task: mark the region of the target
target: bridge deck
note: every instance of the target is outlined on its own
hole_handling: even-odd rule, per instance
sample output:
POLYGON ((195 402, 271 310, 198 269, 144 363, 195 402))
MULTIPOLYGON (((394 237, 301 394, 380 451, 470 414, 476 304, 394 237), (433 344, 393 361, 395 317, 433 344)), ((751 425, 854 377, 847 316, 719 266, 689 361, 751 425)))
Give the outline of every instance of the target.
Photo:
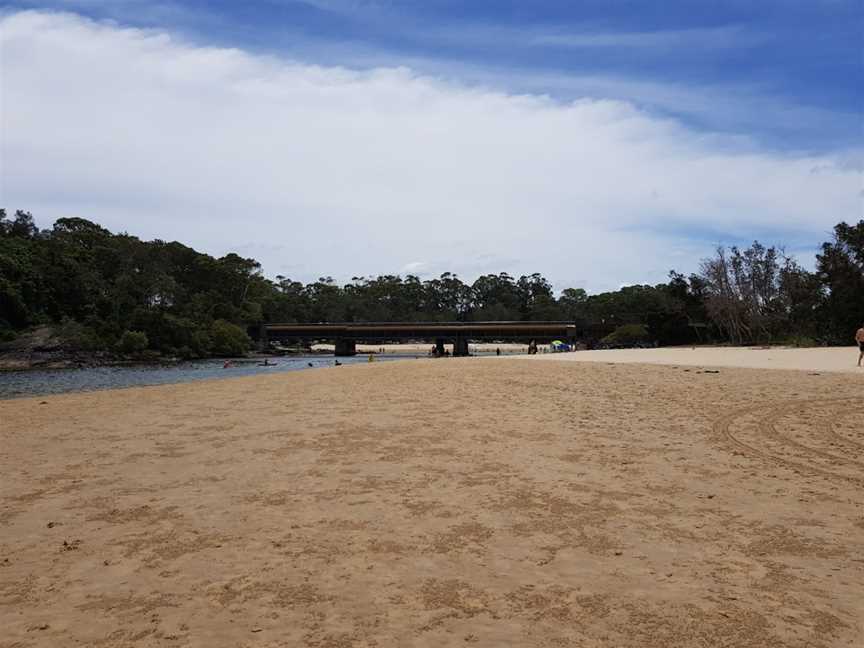
POLYGON ((272 338, 332 338, 341 337, 358 339, 371 338, 378 339, 455 337, 480 338, 532 337, 545 338, 551 337, 572 338, 577 336, 577 326, 572 322, 456 322, 441 323, 414 322, 400 322, 396 323, 349 323, 327 324, 269 324, 264 327, 266 334, 272 338))

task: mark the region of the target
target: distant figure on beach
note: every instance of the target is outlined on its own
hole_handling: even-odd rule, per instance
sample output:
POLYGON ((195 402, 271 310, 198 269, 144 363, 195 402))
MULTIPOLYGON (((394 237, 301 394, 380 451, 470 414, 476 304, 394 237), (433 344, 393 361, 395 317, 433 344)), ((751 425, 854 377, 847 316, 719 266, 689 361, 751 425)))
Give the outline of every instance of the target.
POLYGON ((858 366, 860 367, 863 359, 864 359, 864 324, 861 325, 863 326, 856 331, 855 339, 858 344, 859 350, 858 366))
POLYGON ((227 360, 223 365, 223 369, 233 368, 233 363, 231 360, 227 360))
POLYGON ((342 364, 339 360, 335 360, 334 365, 338 367, 341 366, 342 366, 342 364))
POLYGON ((496 356, 500 356, 501 354, 501 352, 500 347, 496 347, 496 356))

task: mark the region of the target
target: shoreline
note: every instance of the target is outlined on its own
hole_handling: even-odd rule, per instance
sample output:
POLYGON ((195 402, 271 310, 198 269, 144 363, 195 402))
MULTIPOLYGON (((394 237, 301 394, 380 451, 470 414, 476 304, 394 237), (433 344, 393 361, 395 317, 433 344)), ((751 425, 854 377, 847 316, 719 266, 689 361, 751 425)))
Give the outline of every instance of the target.
MULTIPOLYGON (((11 372, 0 372, 0 401, 28 398, 42 398, 57 394, 103 392, 129 388, 165 385, 178 385, 201 382, 216 382, 240 378, 310 371, 321 368, 343 366, 351 366, 368 363, 366 356, 339 359, 315 354, 301 357, 291 356, 273 359, 267 367, 261 363, 264 356, 242 360, 230 359, 232 365, 226 368, 222 359, 159 364, 143 363, 115 366, 104 366, 80 369, 31 370, 11 372)), ((406 360, 423 359, 412 355, 394 355, 377 357, 378 363, 402 362, 406 360)))
MULTIPOLYGON (((519 354, 508 348, 499 358, 485 348, 473 359, 518 360, 586 364, 688 367, 711 373, 731 369, 786 371, 813 373, 864 375, 864 368, 854 365, 856 350, 852 347, 840 347, 803 349, 787 347, 703 347, 676 347, 565 352, 561 353, 519 354)), ((164 381, 158 374, 161 369, 168 372, 188 367, 189 372, 214 370, 226 359, 235 363, 234 370, 242 371, 256 368, 264 357, 278 360, 272 370, 275 374, 324 368, 341 360, 319 352, 301 356, 291 355, 278 356, 261 354, 241 359, 214 358, 199 360, 180 360, 160 363, 131 361, 83 367, 46 368, 0 371, 0 379, 37 379, 41 375, 52 378, 80 374, 85 377, 88 370, 128 370, 153 371, 156 377, 150 382, 132 378, 125 384, 121 376, 117 385, 100 383, 95 385, 69 386, 55 389, 34 387, 29 393, 10 393, 0 396, 0 400, 15 400, 47 397, 61 393, 82 393, 168 384, 179 385, 191 382, 208 382, 250 377, 250 375, 232 375, 229 370, 208 376, 190 375, 164 381), (282 364, 293 360, 315 362, 315 367, 279 367, 281 357, 282 364)), ((387 345, 384 353, 364 349, 355 356, 341 359, 345 365, 367 364, 365 358, 369 356, 384 361, 430 360, 428 356, 419 353, 420 345, 387 345)), ((457 358, 438 358, 442 362, 454 362, 457 358)))

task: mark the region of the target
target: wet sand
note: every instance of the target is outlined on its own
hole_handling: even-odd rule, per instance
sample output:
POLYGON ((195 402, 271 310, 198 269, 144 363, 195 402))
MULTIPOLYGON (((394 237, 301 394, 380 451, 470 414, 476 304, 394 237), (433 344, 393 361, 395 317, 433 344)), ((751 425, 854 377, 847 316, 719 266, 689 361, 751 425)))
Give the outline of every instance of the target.
POLYGON ((860 646, 864 631, 864 415, 861 377, 840 373, 724 369, 715 374, 687 367, 466 358, 370 364, 270 376, 0 402, 0 647, 58 646, 429 646, 807 647, 860 646))

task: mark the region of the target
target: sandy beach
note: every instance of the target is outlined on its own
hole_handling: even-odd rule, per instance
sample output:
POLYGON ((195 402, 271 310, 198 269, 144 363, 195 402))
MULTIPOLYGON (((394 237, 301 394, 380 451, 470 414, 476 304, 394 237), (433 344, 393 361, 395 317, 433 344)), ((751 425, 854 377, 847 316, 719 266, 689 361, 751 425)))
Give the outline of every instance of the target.
POLYGON ((366 364, 269 376, 4 401, 0 409, 0 646, 365 647, 443 646, 790 647, 860 647, 864 633, 864 423, 862 376, 830 371, 812 360, 806 371, 727 368, 716 358, 696 364, 618 364, 606 351, 600 362, 572 362, 588 353, 541 356, 551 361, 468 358, 366 364))
POLYGON ((854 347, 806 348, 781 347, 680 347, 674 348, 605 350, 568 353, 541 354, 525 357, 534 360, 557 360, 581 362, 656 364, 677 366, 770 369, 781 369, 814 372, 841 372, 857 374, 864 377, 864 367, 857 367, 858 349, 854 347))

